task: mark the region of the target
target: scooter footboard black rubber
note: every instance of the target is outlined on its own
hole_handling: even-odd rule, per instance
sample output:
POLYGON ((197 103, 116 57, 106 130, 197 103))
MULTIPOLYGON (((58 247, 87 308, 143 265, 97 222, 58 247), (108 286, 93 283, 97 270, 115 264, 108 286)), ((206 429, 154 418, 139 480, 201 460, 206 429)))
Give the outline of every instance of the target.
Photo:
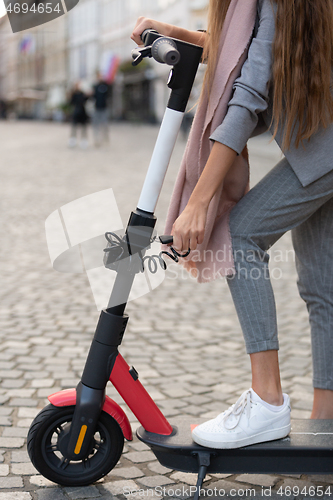
POLYGON ((150 447, 161 464, 169 468, 185 472, 198 472, 198 454, 209 455, 209 464, 207 468, 207 473, 227 473, 296 474, 300 473, 305 474, 331 474, 333 470, 333 420, 293 420, 291 434, 283 439, 230 450, 209 449, 196 444, 191 437, 191 424, 199 424, 203 420, 193 417, 186 417, 172 420, 174 431, 170 436, 163 436, 147 432, 141 426, 137 431, 138 438, 150 447))

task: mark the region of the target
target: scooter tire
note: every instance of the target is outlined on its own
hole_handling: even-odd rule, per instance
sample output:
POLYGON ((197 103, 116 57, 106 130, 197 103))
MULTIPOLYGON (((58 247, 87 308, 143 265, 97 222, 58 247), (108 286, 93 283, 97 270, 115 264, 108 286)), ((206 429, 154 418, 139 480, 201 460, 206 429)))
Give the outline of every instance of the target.
POLYGON ((122 453, 124 442, 124 436, 118 423, 107 413, 101 412, 89 455, 84 460, 72 461, 65 457, 58 448, 59 439, 71 423, 76 406, 56 407, 50 404, 43 409, 35 418, 30 427, 27 439, 27 447, 29 456, 33 465, 46 478, 60 485, 67 486, 87 486, 105 476, 117 463, 122 453))

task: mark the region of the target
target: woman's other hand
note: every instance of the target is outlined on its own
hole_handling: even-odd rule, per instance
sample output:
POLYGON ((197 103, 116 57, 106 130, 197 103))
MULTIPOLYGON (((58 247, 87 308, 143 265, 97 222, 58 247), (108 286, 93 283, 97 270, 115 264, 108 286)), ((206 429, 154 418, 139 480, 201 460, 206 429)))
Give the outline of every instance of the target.
POLYGON ((186 252, 189 248, 194 251, 197 247, 197 245, 202 243, 204 239, 204 235, 207 213, 207 206, 199 204, 188 204, 182 213, 176 220, 173 225, 171 234, 173 235, 173 246, 177 252, 186 252))
POLYGON ((141 38, 141 34, 147 29, 153 29, 162 35, 182 40, 191 43, 203 46, 206 34, 201 32, 196 31, 192 31, 179 27, 144 17, 139 17, 137 21, 134 29, 132 33, 131 38, 137 45, 143 45, 141 38))
POLYGON ((171 36, 172 26, 149 18, 143 17, 139 17, 137 21, 134 29, 131 36, 132 40, 139 45, 142 45, 143 43, 141 39, 141 34, 147 29, 151 29, 155 30, 159 33, 166 36, 171 36))

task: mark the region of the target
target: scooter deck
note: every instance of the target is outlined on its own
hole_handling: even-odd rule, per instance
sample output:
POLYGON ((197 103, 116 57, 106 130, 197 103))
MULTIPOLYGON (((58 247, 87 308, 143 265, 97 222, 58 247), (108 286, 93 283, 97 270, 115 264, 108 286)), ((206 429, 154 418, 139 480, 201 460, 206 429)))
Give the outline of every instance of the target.
POLYGON ((148 432, 141 426, 137 431, 138 438, 149 446, 161 464, 169 468, 185 472, 198 472, 199 463, 206 459, 207 463, 207 473, 247 473, 314 474, 319 473, 324 474, 333 472, 333 420, 292 420, 292 430, 288 437, 282 439, 235 449, 212 449, 195 444, 191 437, 191 424, 198 424, 205 420, 192 417, 182 417, 172 420, 173 432, 170 436, 165 436, 148 432))

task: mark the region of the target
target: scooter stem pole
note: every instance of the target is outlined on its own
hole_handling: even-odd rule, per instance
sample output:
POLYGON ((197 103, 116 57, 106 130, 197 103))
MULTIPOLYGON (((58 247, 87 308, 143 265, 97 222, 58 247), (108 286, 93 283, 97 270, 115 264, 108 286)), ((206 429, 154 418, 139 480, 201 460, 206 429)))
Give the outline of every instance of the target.
POLYGON ((183 118, 184 112, 174 110, 167 107, 164 115, 158 136, 141 193, 137 208, 150 213, 154 213, 155 209, 167 170, 181 124, 183 118))

